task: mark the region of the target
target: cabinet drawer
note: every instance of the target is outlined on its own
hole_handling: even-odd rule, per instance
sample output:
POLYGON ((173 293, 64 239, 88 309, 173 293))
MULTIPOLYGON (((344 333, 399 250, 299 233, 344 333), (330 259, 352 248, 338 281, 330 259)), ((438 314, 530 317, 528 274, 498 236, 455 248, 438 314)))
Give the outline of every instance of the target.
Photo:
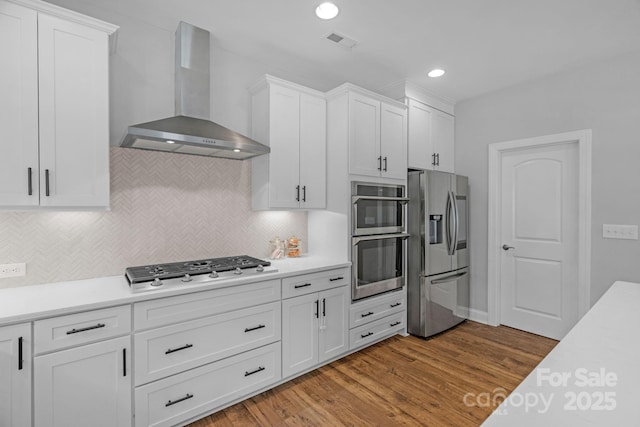
POLYGON ((400 312, 406 310, 406 294, 403 292, 394 292, 394 293, 372 298, 365 301, 354 304, 350 307, 350 328, 358 327, 394 313, 400 312))
POLYGON ((280 279, 248 284, 172 297, 138 303, 134 304, 134 330, 142 330, 199 318, 238 309, 271 302, 279 300, 281 294, 280 279))
POLYGON ((136 360, 135 365, 135 373, 136 385, 143 384, 245 351, 280 340, 281 334, 281 302, 267 304, 222 314, 139 333, 135 335, 136 360))
POLYGON ((105 309, 97 310, 36 321, 34 323, 34 352, 37 354, 106 339, 130 333, 131 329, 131 305, 127 305, 105 309))
POLYGON ((282 299, 303 295, 350 284, 350 268, 343 268, 302 275, 282 279, 282 299))
POLYGON ((401 330, 405 327, 405 312, 394 314, 354 329, 350 330, 350 350, 354 349, 376 341, 386 336, 389 336, 401 330))
POLYGON ((239 355, 136 388, 135 395, 135 404, 136 410, 135 423, 137 427, 148 426, 172 426, 180 424, 189 419, 221 406, 240 397, 268 386, 281 379, 281 350, 280 343, 274 343, 239 355))

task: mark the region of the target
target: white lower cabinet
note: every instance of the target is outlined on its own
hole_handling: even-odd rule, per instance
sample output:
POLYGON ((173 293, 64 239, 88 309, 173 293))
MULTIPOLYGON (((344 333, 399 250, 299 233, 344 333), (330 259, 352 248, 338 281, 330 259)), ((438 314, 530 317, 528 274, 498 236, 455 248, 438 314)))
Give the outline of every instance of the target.
POLYGON ((180 425, 191 419, 243 396, 267 387, 281 379, 281 352, 280 343, 274 343, 213 363, 166 378, 138 388, 135 393, 136 409, 136 426, 152 426, 156 427, 180 425))
POLYGON ((349 348, 348 337, 348 322, 349 289, 346 285, 336 288, 283 300, 282 305, 282 317, 283 325, 282 344, 283 352, 282 357, 283 377, 288 377, 346 352, 349 348))
POLYGON ((352 350, 358 349, 395 334, 403 331, 406 324, 406 293, 404 290, 383 294, 379 296, 368 298, 351 305, 349 324, 351 329, 349 334, 350 348, 352 350))
POLYGON ((36 427, 120 427, 131 426, 132 421, 131 400, 132 389, 131 372, 131 351, 130 336, 126 336, 34 357, 34 415, 36 427))
POLYGON ((32 374, 31 351, 31 325, 27 323, 12 326, 0 327, 0 426, 31 427, 31 382, 32 374))

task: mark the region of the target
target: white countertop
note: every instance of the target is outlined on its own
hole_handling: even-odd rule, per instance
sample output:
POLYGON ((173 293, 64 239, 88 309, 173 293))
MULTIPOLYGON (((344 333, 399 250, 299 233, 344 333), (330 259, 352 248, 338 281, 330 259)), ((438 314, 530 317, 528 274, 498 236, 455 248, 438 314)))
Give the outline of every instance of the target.
POLYGON ((482 427, 507 426, 640 426, 640 302, 640 283, 616 282, 591 309, 483 424, 482 427))
POLYGON ((298 258, 290 258, 279 260, 270 260, 272 264, 279 271, 258 276, 232 278, 225 282, 193 284, 180 288, 159 289, 146 292, 132 293, 124 276, 125 275, 97 278, 4 289, 0 289, 0 325, 15 323, 75 312, 106 307, 206 290, 315 272, 323 270, 350 266, 351 262, 316 256, 302 256, 298 258))

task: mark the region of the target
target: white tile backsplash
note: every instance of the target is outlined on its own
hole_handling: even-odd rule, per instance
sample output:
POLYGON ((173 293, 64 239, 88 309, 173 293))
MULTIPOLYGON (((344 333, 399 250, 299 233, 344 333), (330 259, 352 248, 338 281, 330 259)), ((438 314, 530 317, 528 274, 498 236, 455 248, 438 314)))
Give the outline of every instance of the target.
POLYGON ((242 254, 265 257, 269 254, 269 240, 277 235, 284 238, 294 235, 301 238, 303 252, 306 248, 307 212, 259 212, 251 210, 251 161, 240 161, 111 147, 111 210, 104 212, 0 212, 0 263, 27 262, 27 276, 0 279, 1 288, 122 274, 127 266, 242 254))

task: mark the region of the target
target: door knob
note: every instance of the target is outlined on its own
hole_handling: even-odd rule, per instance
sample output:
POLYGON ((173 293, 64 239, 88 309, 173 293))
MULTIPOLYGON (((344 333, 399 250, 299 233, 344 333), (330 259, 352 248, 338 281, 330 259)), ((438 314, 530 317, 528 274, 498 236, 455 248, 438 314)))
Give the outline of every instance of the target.
POLYGON ((506 251, 508 251, 510 249, 515 249, 515 247, 511 246, 506 245, 508 244, 503 244, 502 249, 506 251))

